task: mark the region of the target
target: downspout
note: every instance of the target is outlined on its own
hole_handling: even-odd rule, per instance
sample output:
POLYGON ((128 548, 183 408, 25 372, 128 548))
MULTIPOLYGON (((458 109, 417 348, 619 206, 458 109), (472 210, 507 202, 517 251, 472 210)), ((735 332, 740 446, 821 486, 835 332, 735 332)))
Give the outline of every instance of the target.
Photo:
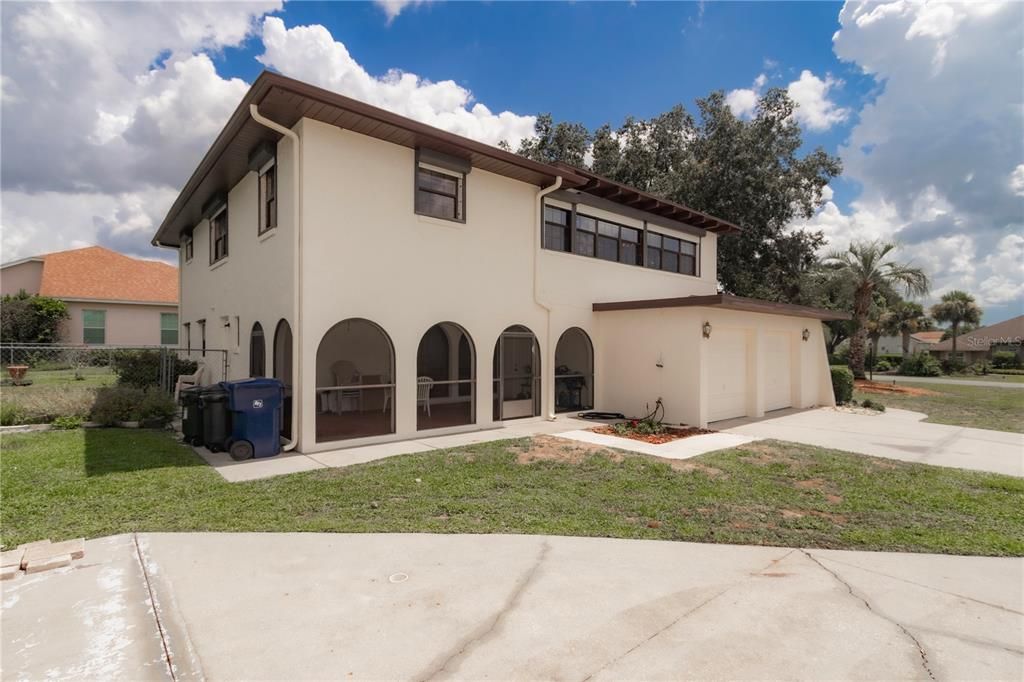
POLYGON ((256 122, 287 137, 292 141, 294 151, 293 188, 293 292, 294 322, 292 332, 292 380, 293 384, 292 423, 292 438, 283 445, 283 451, 291 451, 298 445, 302 424, 302 390, 298 390, 302 384, 302 342, 301 273, 302 253, 301 249, 302 205, 301 191, 302 153, 301 137, 294 131, 259 114, 257 105, 253 103, 249 108, 251 116, 256 122))
MULTIPOLYGON (((546 311, 546 329, 545 334, 546 346, 551 344, 551 317, 552 309, 550 305, 542 299, 539 287, 539 261, 541 246, 541 234, 543 227, 543 198, 561 187, 563 180, 563 176, 557 176, 554 183, 547 187, 542 188, 536 193, 535 216, 537 223, 534 230, 534 241, 535 245, 533 263, 533 295, 536 303, 546 311)), ((550 421, 555 420, 553 400, 547 400, 548 405, 545 418, 550 421)), ((546 392, 543 388, 544 384, 542 377, 542 399, 546 392)), ((554 369, 552 366, 552 377, 554 369)))

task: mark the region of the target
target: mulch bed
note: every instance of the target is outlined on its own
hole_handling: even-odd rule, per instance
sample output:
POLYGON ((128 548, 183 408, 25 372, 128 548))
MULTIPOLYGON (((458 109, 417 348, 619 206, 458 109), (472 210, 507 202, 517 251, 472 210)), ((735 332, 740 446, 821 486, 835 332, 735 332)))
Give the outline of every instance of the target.
POLYGON ((880 394, 898 394, 914 396, 940 395, 937 392, 921 388, 875 382, 864 380, 855 380, 855 389, 865 392, 880 394))
POLYGON ((596 433, 633 439, 651 444, 662 444, 697 435, 716 433, 717 431, 692 427, 675 428, 667 426, 661 434, 643 434, 635 432, 620 433, 610 426, 599 426, 588 429, 596 433))

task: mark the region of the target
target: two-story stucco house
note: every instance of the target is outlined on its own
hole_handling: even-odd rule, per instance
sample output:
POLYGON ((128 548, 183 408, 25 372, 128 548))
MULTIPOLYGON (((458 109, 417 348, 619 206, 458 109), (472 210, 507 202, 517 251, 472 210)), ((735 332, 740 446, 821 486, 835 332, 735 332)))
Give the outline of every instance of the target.
POLYGON ((231 379, 265 374, 282 378, 291 394, 291 445, 304 452, 492 427, 519 418, 555 418, 558 413, 591 409, 642 415, 660 399, 668 422, 696 425, 788 407, 833 404, 821 320, 835 317, 826 311, 738 298, 717 293, 716 244, 739 230, 735 225, 571 167, 538 163, 277 74, 260 75, 181 192, 155 236, 154 244, 180 250, 182 346, 232 349, 231 379))

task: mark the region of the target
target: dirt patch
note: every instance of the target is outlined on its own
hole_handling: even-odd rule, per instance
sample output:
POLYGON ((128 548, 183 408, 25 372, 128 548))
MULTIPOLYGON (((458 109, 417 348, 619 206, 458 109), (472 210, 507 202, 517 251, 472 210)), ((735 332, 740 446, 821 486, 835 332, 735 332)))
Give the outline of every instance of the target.
POLYGON ((612 426, 604 425, 588 429, 593 432, 605 435, 622 437, 657 445, 666 443, 698 435, 716 433, 716 431, 692 427, 677 428, 673 427, 665 427, 664 431, 658 434, 646 434, 628 431, 624 433, 617 432, 612 426))
POLYGON ((804 510, 782 509, 781 512, 783 519, 796 519, 808 516, 812 516, 829 520, 839 525, 843 525, 847 523, 847 518, 843 515, 813 510, 804 510))
POLYGON ((549 461, 573 464, 578 464, 592 454, 600 453, 606 456, 614 462, 622 462, 623 454, 610 450, 603 446, 591 444, 545 435, 541 435, 532 438, 528 445, 517 454, 517 462, 522 465, 540 461, 549 461))
POLYGON ((817 478, 804 480, 794 482, 794 487, 801 489, 806 489, 823 490, 827 487, 827 483, 823 479, 817 478))
POLYGON ((831 504, 839 504, 843 502, 843 497, 839 495, 833 494, 826 494, 826 500, 831 504))
POLYGON ((753 443, 741 447, 746 454, 740 458, 742 462, 755 465, 766 466, 773 464, 784 464, 793 468, 799 468, 803 466, 804 462, 781 451, 777 445, 762 445, 758 443, 753 443))
POLYGON ((927 396, 942 395, 938 392, 926 389, 893 384, 888 384, 863 380, 855 380, 855 389, 869 393, 896 395, 923 396, 927 396))
POLYGON ((725 475, 721 469, 696 462, 681 460, 654 458, 660 461, 668 462, 671 468, 676 471, 687 472, 698 472, 706 474, 709 478, 716 478, 725 475))

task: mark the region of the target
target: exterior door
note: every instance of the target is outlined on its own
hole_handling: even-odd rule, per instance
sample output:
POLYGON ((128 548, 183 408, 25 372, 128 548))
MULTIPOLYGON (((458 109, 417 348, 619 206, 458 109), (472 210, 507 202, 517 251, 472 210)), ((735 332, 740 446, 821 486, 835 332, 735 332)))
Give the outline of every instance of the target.
POLYGON ((747 344, 746 335, 743 331, 723 330, 715 330, 710 340, 711 345, 709 361, 707 369, 709 407, 708 412, 708 421, 715 421, 746 416, 748 387, 747 376, 747 344))
POLYGON ((789 334, 782 332, 769 332, 764 335, 765 387, 764 394, 765 404, 764 411, 769 411, 792 407, 792 363, 791 348, 792 340, 789 334))
POLYGON ((531 332, 507 331, 499 337, 497 391, 498 389, 499 419, 505 420, 539 415, 540 392, 539 387, 539 350, 535 338, 531 332))

